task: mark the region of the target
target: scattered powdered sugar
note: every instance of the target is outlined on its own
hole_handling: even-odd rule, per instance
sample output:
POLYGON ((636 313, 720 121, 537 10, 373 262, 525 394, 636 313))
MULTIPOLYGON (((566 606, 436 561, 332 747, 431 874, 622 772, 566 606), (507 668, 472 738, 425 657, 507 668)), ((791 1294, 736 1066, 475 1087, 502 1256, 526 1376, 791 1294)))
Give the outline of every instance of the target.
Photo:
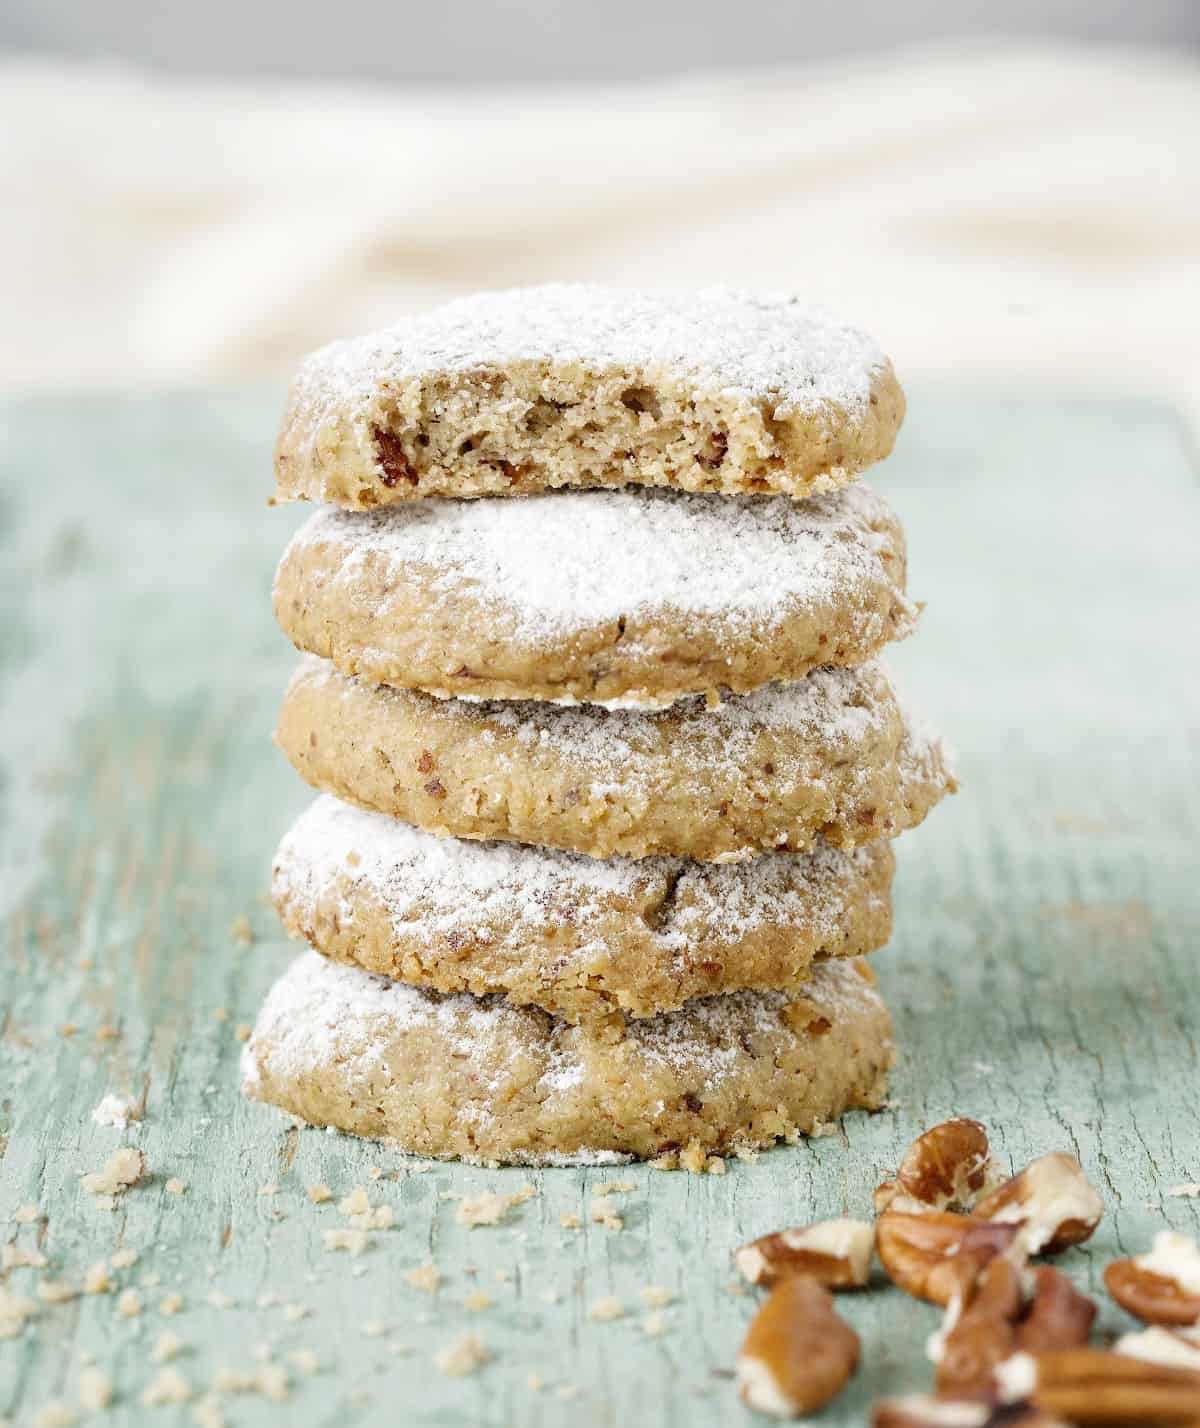
MULTIPOLYGON (((572 1026, 537 1010, 511 1007, 497 996, 442 995, 328 961, 312 951, 298 957, 267 994, 252 1038, 243 1052, 243 1085, 249 1090, 261 1083, 258 1040, 268 1047, 274 1077, 309 1078, 336 1064, 344 1064, 350 1047, 356 1047, 357 1071, 364 1073, 385 1062, 393 1045, 416 1027, 432 1030, 442 1037, 448 1057, 467 1057, 478 1065, 490 1058, 505 1066, 516 1055, 544 1057, 543 1084, 549 1095, 588 1094, 590 1052, 603 1062, 606 1053, 584 1026, 572 1026)), ((693 1001, 677 1011, 626 1024, 625 1039, 646 1062, 689 1074, 701 1069, 711 1085, 736 1066, 747 1037, 764 1034, 803 1036, 788 1029, 781 1015, 786 1006, 804 997, 833 1022, 882 1006, 876 993, 851 960, 821 963, 796 991, 745 991, 693 1001)), ((493 1112, 484 1099, 458 1111, 484 1122, 493 1112)))
MULTIPOLYGON (((491 608, 512 632, 533 642, 625 619, 625 646, 639 647, 639 619, 702 616, 729 628, 731 639, 753 627, 774 627, 801 612, 853 613, 863 635, 886 636, 877 591, 894 586, 900 568, 884 556, 904 549, 898 526, 884 500, 862 483, 801 503, 786 497, 705 496, 658 490, 571 491, 471 501, 431 499, 364 513, 322 508, 300 529, 282 560, 315 545, 334 550, 338 563, 331 582, 353 598, 362 587, 364 569, 382 562, 393 579, 406 570, 427 583, 430 600, 472 598, 491 608)), ((387 619, 387 600, 383 595, 376 617, 387 619)))
POLYGON ((869 336, 790 294, 750 293, 724 288, 671 292, 557 284, 539 287, 478 293, 452 302, 376 334, 332 343, 310 355, 300 367, 296 385, 311 403, 357 409, 369 402, 384 383, 443 372, 464 372, 523 361, 582 366, 596 374, 617 369, 650 374, 662 370, 688 380, 699 395, 725 393, 772 403, 776 416, 839 409, 852 416, 863 413, 870 399, 871 376, 887 364, 883 353, 869 336))
POLYGON ((523 845, 442 838, 382 814, 367 812, 323 794, 302 814, 280 843, 273 874, 276 895, 309 916, 334 885, 341 884, 340 925, 354 925, 356 888, 364 887, 386 908, 397 934, 429 946, 439 939, 474 935, 515 952, 528 953, 539 937, 554 936, 556 957, 567 950, 560 936, 568 915, 581 957, 603 934, 615 911, 635 920, 647 905, 657 916, 646 930, 667 957, 698 943, 733 943, 762 926, 804 926, 827 940, 835 937, 845 915, 847 902, 880 853, 869 846, 848 853, 821 846, 807 855, 782 854, 735 865, 701 864, 678 858, 605 859, 523 845), (660 911, 669 897, 669 913, 660 911))

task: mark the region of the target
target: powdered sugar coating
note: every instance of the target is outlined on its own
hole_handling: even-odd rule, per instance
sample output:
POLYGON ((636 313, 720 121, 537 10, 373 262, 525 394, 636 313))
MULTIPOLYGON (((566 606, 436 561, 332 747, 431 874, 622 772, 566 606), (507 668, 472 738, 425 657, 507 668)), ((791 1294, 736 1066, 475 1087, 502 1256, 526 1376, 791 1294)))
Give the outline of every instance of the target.
MULTIPOLYGON (((514 1008, 498 997, 443 995, 329 961, 310 951, 299 956, 269 991, 242 1059, 243 1085, 252 1087, 258 1075, 254 1040, 261 1038, 271 1042, 274 1074, 303 1077, 334 1061, 348 1041, 360 1045, 363 1065, 384 1063, 391 1043, 417 1027, 434 1030, 453 1056, 468 1057, 478 1064, 491 1059, 508 1038, 518 1045, 530 1039, 543 1048, 545 1064, 540 1083, 550 1097, 568 1092, 586 1079, 588 1054, 597 1050, 587 1031, 528 1008, 514 1008)), ((711 1083, 718 1083, 735 1064, 745 1038, 774 1034, 804 1036, 787 1028, 782 1012, 803 997, 831 1021, 880 1007, 879 995, 851 961, 821 963, 798 991, 744 991, 696 1000, 677 1011, 627 1024, 624 1034, 647 1064, 659 1063, 682 1073, 701 1066, 711 1083)))
MULTIPOLYGON (((886 629, 877 591, 903 585, 903 548, 892 513, 882 498, 862 483, 799 504, 789 498, 688 495, 663 490, 575 491, 468 502, 433 499, 367 512, 321 509, 299 530, 283 560, 302 548, 323 545, 340 549, 334 581, 353 598, 366 562, 383 562, 392 576, 425 571, 432 600, 468 596, 498 621, 498 631, 538 644, 621 619, 628 621, 621 652, 638 648, 639 621, 660 618, 718 620, 732 643, 753 627, 769 640, 769 629, 800 612, 861 612, 857 639, 879 643, 891 634, 907 634, 916 611, 895 591, 905 619, 886 629)), ((375 613, 379 622, 388 620, 386 600, 375 613)))
MULTIPOLYGON (((794 927, 803 919, 805 933, 832 944, 837 939, 849 883, 877 856, 871 848, 843 852, 821 845, 808 855, 773 855, 732 866, 694 863, 681 858, 605 859, 518 844, 442 838, 387 816, 362 810, 324 794, 309 807, 283 838, 273 866, 274 894, 311 921, 322 896, 341 878, 348 884, 338 915, 342 928, 354 925, 353 888, 363 884, 385 907, 398 934, 433 947, 439 938, 482 937, 489 944, 521 948, 560 931, 564 907, 570 907, 572 931, 578 934, 577 961, 588 958, 588 926, 605 922, 612 900, 625 901, 635 921, 639 904, 656 887, 671 889, 671 911, 653 929, 653 943, 665 959, 683 952, 702 937, 706 945, 733 944, 761 926, 794 927)), ((560 938, 555 955, 564 956, 560 938)))
POLYGON ((942 761, 940 742, 914 732, 882 666, 875 662, 848 668, 819 668, 789 687, 765 687, 709 708, 703 698, 690 698, 657 712, 554 706, 535 701, 468 704, 344 677, 327 661, 305 660, 285 694, 276 740, 298 771, 313 787, 439 833, 565 848, 597 857, 670 854, 723 863, 778 850, 804 852, 820 838, 837 847, 852 847, 913 828, 955 784, 942 761))
MULTIPOLYGON (((681 746, 691 733, 702 737, 706 767, 715 759, 714 743, 724 746, 725 761, 731 768, 759 729, 795 730, 823 746, 853 744, 892 714, 891 705, 880 703, 880 690, 886 698, 894 695, 890 677, 881 661, 872 661, 852 668, 820 667, 793 685, 769 685, 747 694, 729 697, 711 708, 702 696, 677 701, 669 710, 605 709, 595 705, 561 706, 542 701, 472 701, 432 698, 422 692, 384 687, 375 692, 385 702, 411 703, 430 719, 461 717, 463 705, 472 719, 490 721, 527 747, 549 744, 617 777, 641 756, 647 732, 664 719, 676 725, 681 746)), ((341 675, 330 661, 304 654, 292 681, 315 685, 330 683, 348 693, 360 687, 361 681, 341 675)))
POLYGON ((313 353, 302 365, 297 381, 315 407, 337 407, 350 413, 371 401, 382 383, 435 371, 466 371, 484 366, 530 361, 580 364, 587 368, 669 369, 687 377, 699 393, 722 392, 772 402, 776 416, 836 408, 851 416, 865 411, 871 396, 871 375, 886 365, 885 356, 869 336, 789 294, 751 293, 717 286, 693 292, 642 291, 585 285, 556 284, 533 288, 483 292, 454 301, 377 334, 335 342, 313 353))

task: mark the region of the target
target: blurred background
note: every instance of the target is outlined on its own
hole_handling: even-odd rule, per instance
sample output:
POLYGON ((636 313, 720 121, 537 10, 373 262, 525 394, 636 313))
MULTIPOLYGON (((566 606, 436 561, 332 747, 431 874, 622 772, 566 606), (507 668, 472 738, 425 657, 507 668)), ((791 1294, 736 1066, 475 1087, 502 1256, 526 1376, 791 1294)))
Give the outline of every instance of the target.
POLYGON ((422 6, 375 1, 217 0, 194 6, 137 0, 8 0, 0 10, 0 386, 184 385, 283 374, 307 348, 473 288, 559 279, 784 286, 828 299, 870 328, 894 355, 901 378, 1053 385, 1160 395, 1200 417, 1200 7, 1195 0, 1010 0, 844 0, 836 6, 791 0, 609 0, 602 4, 467 0, 422 6))

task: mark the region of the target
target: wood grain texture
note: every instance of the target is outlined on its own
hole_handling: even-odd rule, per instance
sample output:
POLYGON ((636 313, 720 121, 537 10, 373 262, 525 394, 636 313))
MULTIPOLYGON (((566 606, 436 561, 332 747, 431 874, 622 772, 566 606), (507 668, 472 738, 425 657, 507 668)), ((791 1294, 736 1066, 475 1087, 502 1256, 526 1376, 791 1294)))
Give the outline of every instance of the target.
MULTIPOLYGON (((954 1111, 984 1118, 1013 1166, 1051 1147, 1078 1152, 1110 1209, 1096 1240, 1061 1263, 1102 1302, 1104 1331, 1128 1322, 1104 1296, 1099 1273, 1110 1256, 1139 1249, 1162 1222, 1196 1233, 1200 1203, 1164 1193, 1200 1176, 1196 984, 1200 678, 1200 488, 1182 430, 1168 411, 1146 404, 917 392, 898 455, 876 477, 909 526, 913 592, 931 602, 921 632, 894 661, 960 750, 963 793, 900 843, 896 941, 877 961, 902 1045, 890 1112, 849 1118, 840 1134, 702 1178, 643 1170, 507 1172, 446 1166, 418 1174, 405 1158, 342 1137, 294 1129, 238 1096, 236 1024, 248 1021, 288 951, 262 898, 276 836, 307 798, 268 742, 275 706, 293 657, 271 622, 268 593, 274 561, 303 512, 264 508, 278 393, 260 391, 156 398, 8 401, 0 417, 0 896, 4 976, 0 1002, 0 1239, 45 1251, 54 1277, 78 1283, 86 1266, 126 1245, 140 1256, 116 1281, 141 1286, 146 1312, 125 1320, 109 1294, 44 1306, 18 1339, 0 1340, 0 1413, 24 1425, 55 1395, 74 1402, 84 1352, 115 1378, 111 1424, 190 1422, 190 1408, 141 1408, 154 1340, 167 1327, 186 1345, 174 1365, 199 1390, 221 1368, 252 1370, 257 1345, 313 1348, 322 1370, 310 1378, 291 1366, 287 1406, 250 1394, 222 1401, 229 1424, 698 1425, 748 1421, 726 1378, 753 1303, 728 1291, 732 1247, 784 1224, 868 1208, 868 1192, 919 1128, 954 1111), (397 1216, 358 1259, 325 1250, 321 1230, 346 1222, 303 1192, 322 1180, 338 1195, 361 1183, 397 1216), (120 1143, 144 1149, 149 1177, 103 1214, 78 1185, 120 1143), (463 1228, 448 1196, 530 1181, 538 1192, 498 1228, 463 1228), (472 1378, 435 1372, 432 1356, 463 1331, 477 1332, 496 1358, 472 1378), (592 1185, 630 1180, 621 1233, 585 1224, 592 1185), (145 1095, 145 1120, 122 1134, 90 1119, 105 1092, 145 1095), (638 1289, 657 1282, 675 1293, 661 1338, 644 1333, 638 1289), (436 1298, 409 1287, 402 1272, 432 1258, 444 1276, 436 1298), (587 1306, 606 1294, 625 1301, 626 1319, 595 1324, 587 1306), (305 1304, 303 1320, 254 1305, 263 1293, 305 1304), (230 932, 244 914, 257 935, 248 950, 230 932), (461 1301, 475 1288, 496 1302, 474 1314, 461 1301), (31 1201, 45 1218, 31 1227, 10 1217, 31 1201), (186 1307, 170 1319, 153 1307, 174 1292, 186 1307), (214 1287, 237 1301, 228 1309, 205 1303, 214 1287), (581 1214, 583 1230, 562 1230, 562 1212, 581 1214)), ((921 1350, 937 1314, 887 1290, 841 1301, 864 1340, 864 1369, 822 1422, 861 1424, 873 1396, 929 1382, 921 1350)), ((33 1295, 37 1271, 14 1268, 3 1287, 33 1295)))

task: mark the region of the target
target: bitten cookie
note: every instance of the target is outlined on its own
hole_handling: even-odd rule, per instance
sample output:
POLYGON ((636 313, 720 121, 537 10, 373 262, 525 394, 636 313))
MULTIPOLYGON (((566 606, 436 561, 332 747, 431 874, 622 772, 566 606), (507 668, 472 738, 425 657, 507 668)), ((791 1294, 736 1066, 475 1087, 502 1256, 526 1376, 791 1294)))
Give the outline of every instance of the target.
POLYGON ((440 834, 538 844, 599 857, 663 854, 725 863, 774 851, 806 852, 819 837, 835 847, 849 848, 913 828, 955 783, 940 742, 907 714, 882 666, 875 662, 850 669, 819 668, 798 684, 733 697, 713 709, 695 697, 656 712, 607 710, 591 704, 566 709, 542 703, 477 703, 378 686, 339 674, 328 661, 304 658, 285 695, 275 738, 296 769, 313 787, 440 834))
POLYGON ((477 294, 407 320, 384 332, 323 347, 303 361, 292 386, 276 449, 276 490, 279 498, 308 498, 362 510, 435 494, 463 497, 574 487, 648 485, 727 494, 771 491, 802 497, 835 488, 889 454, 904 413, 904 397, 888 360, 866 335, 786 295, 757 295, 722 289, 669 293, 559 285, 477 294))
POLYGON ((795 988, 818 959, 865 954, 884 945, 890 935, 893 853, 885 840, 848 853, 821 846, 808 855, 779 854, 729 867, 667 858, 603 860, 511 843, 472 842, 441 837, 323 795, 304 813, 282 840, 273 867, 272 896, 284 926, 327 957, 442 992, 503 993, 513 1004, 531 1004, 572 1021, 601 1018, 617 1010, 639 1018, 675 1009, 692 998, 750 988, 795 988))
POLYGON ((742 693, 772 681, 795 682, 819 664, 860 664, 914 628, 916 610, 905 597, 905 549, 901 525, 881 498, 862 485, 804 503, 777 498, 698 497, 669 492, 565 492, 503 500, 419 502, 368 514, 327 509, 314 515, 290 543, 276 574, 274 602, 278 623, 300 649, 333 660, 340 670, 382 683, 474 698, 586 701, 662 707, 683 696, 723 687, 742 693))
POLYGON ((243 1089, 250 1098, 271 1103, 312 1124, 391 1141, 397 1148, 427 1156, 531 1164, 602 1158, 616 1154, 651 1157, 683 1148, 704 1152, 765 1145, 833 1120, 849 1108, 880 1105, 893 1055, 890 1018, 864 963, 854 960, 823 963, 796 993, 745 991, 703 999, 656 1018, 594 1027, 572 1025, 530 1008, 514 1008, 498 998, 446 997, 326 961, 310 951, 299 958, 269 992, 243 1056, 243 1089))

